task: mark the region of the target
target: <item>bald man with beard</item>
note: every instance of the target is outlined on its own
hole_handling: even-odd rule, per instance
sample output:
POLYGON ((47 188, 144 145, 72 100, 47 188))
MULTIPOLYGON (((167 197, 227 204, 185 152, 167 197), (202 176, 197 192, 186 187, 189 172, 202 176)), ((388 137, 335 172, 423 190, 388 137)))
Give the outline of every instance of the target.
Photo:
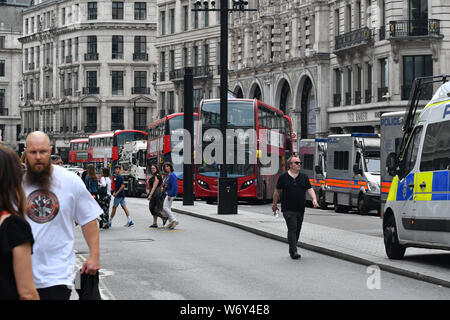
POLYGON ((86 242, 89 248, 89 256, 82 266, 81 273, 96 275, 100 267, 99 248, 99 233, 96 219, 103 212, 99 206, 85 187, 84 183, 74 174, 61 167, 51 163, 52 148, 49 137, 44 132, 36 131, 29 134, 26 140, 25 154, 27 170, 25 174, 23 186, 27 197, 26 218, 32 228, 33 236, 35 240, 32 257, 33 277, 36 287, 42 300, 69 300, 75 276, 74 268, 75 264, 74 241, 74 222, 78 223, 81 227, 86 242))

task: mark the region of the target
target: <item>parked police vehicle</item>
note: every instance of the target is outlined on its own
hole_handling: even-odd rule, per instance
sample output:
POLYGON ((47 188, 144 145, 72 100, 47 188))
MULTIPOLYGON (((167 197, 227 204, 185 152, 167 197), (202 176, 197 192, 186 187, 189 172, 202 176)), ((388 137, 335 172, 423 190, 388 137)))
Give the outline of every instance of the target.
POLYGON ((380 139, 378 134, 372 133, 354 133, 350 134, 337 134, 328 136, 327 153, 326 201, 333 204, 335 212, 348 212, 352 207, 357 207, 360 213, 365 214, 372 210, 379 210, 380 200, 380 139))
POLYGON ((403 126, 404 134, 399 153, 393 152, 388 156, 387 165, 390 174, 394 175, 383 213, 383 229, 385 249, 388 257, 392 259, 401 259, 404 255, 407 247, 419 247, 445 249, 450 249, 450 104, 450 83, 446 81, 450 76, 435 76, 431 77, 416 78, 413 84, 408 105, 408 113, 403 126), (414 121, 422 92, 437 82, 443 83, 429 102, 417 116, 417 121, 414 121))
MULTIPOLYGON (((317 139, 301 139, 298 144, 299 157, 302 162, 302 172, 306 174, 309 177, 310 183, 316 194, 320 208, 325 209, 327 208, 327 204, 325 200, 326 186, 325 182, 326 176, 326 161, 327 143, 327 139, 315 138, 317 139)), ((306 199, 307 203, 312 202, 310 196, 306 193, 306 199)))

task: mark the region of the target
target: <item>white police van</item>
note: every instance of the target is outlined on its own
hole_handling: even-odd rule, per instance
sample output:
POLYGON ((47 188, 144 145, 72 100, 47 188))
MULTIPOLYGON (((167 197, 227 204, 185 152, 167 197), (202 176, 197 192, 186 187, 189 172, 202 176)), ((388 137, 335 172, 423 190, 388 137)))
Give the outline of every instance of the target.
POLYGON ((450 249, 450 83, 446 81, 450 76, 436 76, 432 77, 417 78, 414 82, 410 97, 408 114, 403 128, 404 134, 399 154, 391 153, 388 158, 387 165, 390 174, 394 176, 382 215, 385 249, 388 257, 392 259, 401 259, 404 255, 407 247, 421 247, 425 248, 450 249), (443 82, 431 100, 423 109, 415 122, 414 120, 422 89, 426 86, 437 82, 443 82))
POLYGON ((327 145, 327 159, 326 166, 327 170, 326 181, 326 202, 333 204, 335 212, 347 212, 355 206, 361 214, 366 214, 372 210, 380 211, 380 139, 378 134, 372 133, 352 133, 350 134, 333 134, 328 136, 327 145))

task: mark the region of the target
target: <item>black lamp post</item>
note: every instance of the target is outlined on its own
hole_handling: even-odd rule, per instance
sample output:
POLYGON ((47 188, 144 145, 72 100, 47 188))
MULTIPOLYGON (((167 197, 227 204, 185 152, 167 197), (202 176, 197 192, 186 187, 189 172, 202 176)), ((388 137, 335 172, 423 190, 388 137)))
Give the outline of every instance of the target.
MULTIPOLYGON (((194 9, 191 11, 220 11, 220 28, 221 26, 220 39, 221 44, 220 47, 220 130, 222 135, 223 149, 223 163, 220 167, 220 178, 227 178, 226 161, 226 139, 227 117, 228 83, 228 13, 235 11, 256 11, 256 9, 245 9, 249 2, 245 0, 232 0, 232 8, 229 8, 229 0, 220 0, 220 8, 216 8, 216 0, 194 0, 194 9)), ((221 212, 221 204, 225 201, 221 201, 223 193, 220 190, 220 179, 219 184, 218 200, 219 204, 218 209, 220 214, 226 212, 221 212)))

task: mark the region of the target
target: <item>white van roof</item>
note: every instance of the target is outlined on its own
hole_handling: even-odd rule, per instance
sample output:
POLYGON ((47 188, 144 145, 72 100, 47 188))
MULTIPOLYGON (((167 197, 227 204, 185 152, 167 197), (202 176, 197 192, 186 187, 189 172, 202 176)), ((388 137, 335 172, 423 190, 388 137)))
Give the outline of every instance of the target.
POLYGON ((425 107, 426 108, 434 104, 439 103, 450 100, 450 82, 445 82, 447 83, 442 84, 436 92, 432 98, 429 102, 425 107))

